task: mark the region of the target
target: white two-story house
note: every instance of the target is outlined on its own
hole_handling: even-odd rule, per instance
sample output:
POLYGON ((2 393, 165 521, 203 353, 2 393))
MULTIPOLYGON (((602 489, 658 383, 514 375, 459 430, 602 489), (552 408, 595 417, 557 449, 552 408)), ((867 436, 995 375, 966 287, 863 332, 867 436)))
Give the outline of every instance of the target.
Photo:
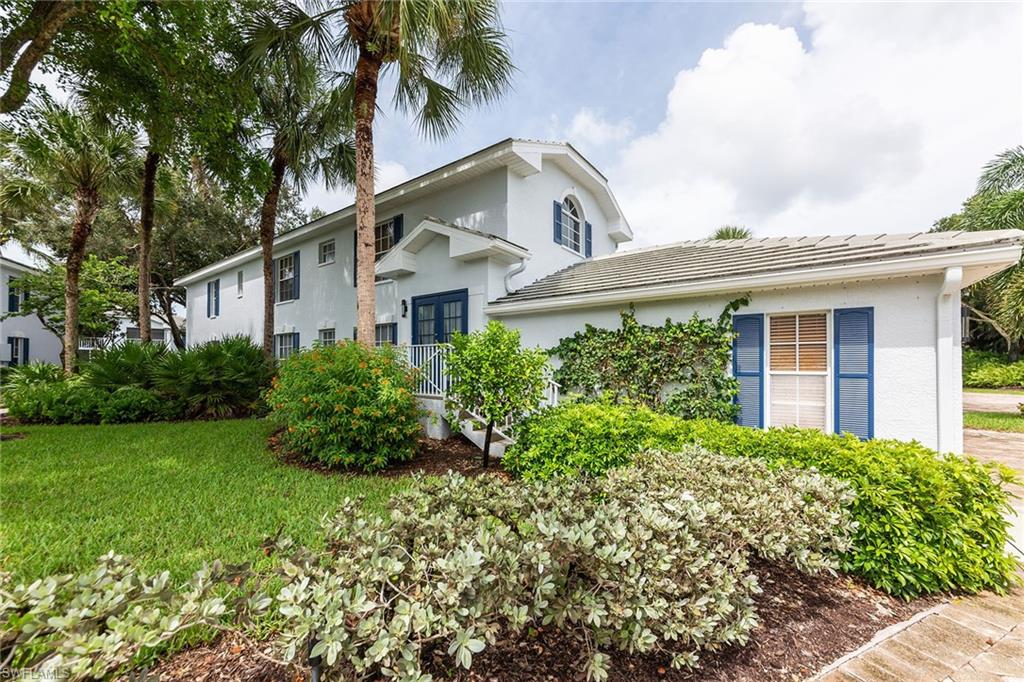
MULTIPOLYGON (((617 327, 619 311, 633 305, 640 322, 655 324, 699 314, 716 318, 728 301, 749 293, 752 303, 734 317, 737 341, 732 370, 741 383, 741 423, 754 427, 797 425, 873 437, 915 439, 947 451, 962 449, 959 300, 962 287, 1018 262, 1024 234, 1018 231, 692 241, 634 250, 620 248, 632 239, 631 229, 602 173, 568 144, 508 139, 382 192, 376 197, 377 342, 410 345, 411 355, 497 318, 522 331, 524 343, 549 347, 588 324, 617 327)), ((302 346, 353 337, 355 324, 354 206, 349 206, 275 238, 275 351, 279 358, 302 346)), ((262 257, 257 246, 192 273, 176 282, 187 288, 187 339, 192 344, 238 332, 262 338, 262 257)))

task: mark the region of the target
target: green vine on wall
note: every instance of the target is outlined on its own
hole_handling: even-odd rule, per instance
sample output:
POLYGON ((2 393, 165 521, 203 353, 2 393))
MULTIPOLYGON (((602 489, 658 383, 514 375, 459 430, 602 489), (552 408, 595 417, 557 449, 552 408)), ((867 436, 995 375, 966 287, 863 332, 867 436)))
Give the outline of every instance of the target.
POLYGON ((728 373, 734 334, 731 321, 733 312, 749 303, 749 297, 742 297, 727 304, 717 321, 700 317, 695 313, 687 322, 674 322, 668 318, 662 326, 643 325, 637 321, 633 307, 621 313, 621 326, 617 329, 603 329, 588 324, 585 330, 563 339, 550 352, 562 361, 554 376, 565 391, 577 393, 588 399, 609 394, 616 399, 637 401, 652 408, 687 418, 712 418, 730 422, 737 413, 734 398, 738 391, 738 383, 728 373))

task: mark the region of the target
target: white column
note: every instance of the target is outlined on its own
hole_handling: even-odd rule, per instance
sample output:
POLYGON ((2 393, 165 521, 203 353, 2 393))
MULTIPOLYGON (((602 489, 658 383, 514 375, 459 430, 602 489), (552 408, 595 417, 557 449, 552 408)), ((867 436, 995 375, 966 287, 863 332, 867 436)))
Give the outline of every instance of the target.
POLYGON ((936 399, 937 421, 937 451, 942 452, 962 452, 962 414, 958 413, 961 404, 958 369, 960 365, 959 358, 953 356, 959 354, 960 332, 959 318, 960 292, 963 276, 962 267, 946 268, 936 302, 936 399))

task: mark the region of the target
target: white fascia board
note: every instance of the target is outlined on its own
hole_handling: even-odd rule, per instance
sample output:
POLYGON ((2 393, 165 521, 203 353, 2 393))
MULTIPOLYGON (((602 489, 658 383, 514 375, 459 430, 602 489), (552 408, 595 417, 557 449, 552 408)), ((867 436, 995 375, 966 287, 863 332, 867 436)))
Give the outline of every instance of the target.
POLYGON ((860 263, 705 281, 657 285, 637 288, 566 295, 518 302, 494 303, 485 306, 484 313, 497 317, 524 313, 678 298, 685 298, 772 289, 830 284, 839 282, 896 278, 943 272, 948 267, 991 266, 995 273, 1020 261, 1022 247, 1014 245, 947 254, 920 256, 877 262, 860 263))
POLYGON ((530 256, 530 252, 498 238, 470 233, 428 219, 423 221, 409 233, 386 255, 376 265, 376 274, 382 276, 411 274, 416 272, 416 253, 424 247, 437 236, 447 237, 449 241, 449 257, 456 260, 466 261, 493 256, 506 263, 513 263, 530 256))

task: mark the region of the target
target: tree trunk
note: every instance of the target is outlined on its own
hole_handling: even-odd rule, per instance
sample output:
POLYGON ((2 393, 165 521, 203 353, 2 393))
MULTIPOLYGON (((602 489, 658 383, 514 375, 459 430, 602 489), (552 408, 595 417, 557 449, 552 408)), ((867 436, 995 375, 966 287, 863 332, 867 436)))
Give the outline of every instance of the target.
POLYGON ((489 452, 491 444, 493 429, 494 425, 494 421, 489 421, 487 427, 483 452, 483 467, 487 468, 489 465, 490 456, 489 452))
POLYGON ((29 93, 29 82, 32 71, 49 49, 53 41, 67 20, 78 14, 91 10, 94 4, 86 2, 36 0, 29 15, 21 25, 16 27, 0 41, 0 70, 6 71, 11 64, 7 89, 0 98, 0 113, 10 113, 20 108, 26 100, 29 93), (11 63, 18 51, 25 43, 29 43, 15 61, 11 63))
POLYGON ((180 328, 177 324, 174 315, 172 293, 168 290, 158 290, 157 297, 160 302, 164 320, 167 323, 172 335, 172 339, 177 349, 182 350, 186 347, 185 341, 180 328))
POLYGON ((79 280, 86 247, 99 206, 99 199, 97 191, 80 189, 76 194, 76 210, 67 259, 65 286, 65 319, 63 343, 64 367, 66 375, 73 374, 77 358, 79 311, 79 280))
POLYGON ((272 177, 271 184, 264 198, 260 216, 260 242, 262 253, 264 296, 263 343, 264 354, 271 357, 274 352, 274 314, 275 296, 273 276, 273 245, 276 228, 276 216, 280 191, 287 164, 283 157, 276 153, 272 165, 272 177))
POLYGON ((138 298, 140 343, 151 343, 151 305, 150 301, 151 253, 154 213, 155 189, 156 177, 161 155, 150 147, 147 151, 144 164, 142 188, 139 243, 138 282, 138 298))
POLYGON ((356 234, 357 266, 355 274, 356 283, 357 337, 364 344, 373 345, 375 338, 375 241, 374 237, 375 215, 373 125, 376 105, 378 81, 381 60, 361 46, 355 70, 355 110, 356 234))

